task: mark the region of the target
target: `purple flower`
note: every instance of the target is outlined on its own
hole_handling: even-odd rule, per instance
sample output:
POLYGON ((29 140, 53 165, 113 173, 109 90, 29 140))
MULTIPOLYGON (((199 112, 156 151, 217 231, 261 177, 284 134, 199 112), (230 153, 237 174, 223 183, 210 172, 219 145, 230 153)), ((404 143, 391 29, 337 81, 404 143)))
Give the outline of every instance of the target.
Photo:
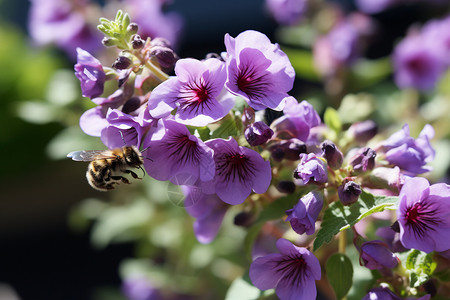
POLYGON ((442 75, 446 68, 445 62, 443 61, 440 48, 429 42, 420 35, 413 35, 405 38, 395 48, 393 56, 393 61, 395 73, 394 76, 396 84, 401 88, 416 88, 420 90, 429 90, 433 88, 442 75))
POLYGON ((362 193, 361 186, 355 182, 350 180, 346 178, 343 182, 338 188, 338 195, 340 200, 343 205, 349 205, 355 203, 358 199, 360 194, 362 193))
POLYGON ((441 58, 448 68, 450 64, 450 59, 448 54, 450 50, 450 33, 448 29, 450 25, 450 16, 447 16, 446 18, 438 20, 433 20, 426 23, 422 30, 421 34, 427 42, 433 45, 441 54, 441 58))
POLYGON ((443 183, 434 184, 430 186, 429 182, 424 178, 415 177, 408 180, 403 186, 399 195, 399 205, 397 212, 398 222, 400 226, 400 239, 403 245, 409 249, 414 248, 428 253, 434 251, 440 252, 450 249, 450 186, 443 183))
POLYGON ((261 121, 258 121, 248 126, 245 130, 244 134, 246 139, 250 146, 254 147, 255 146, 261 145, 267 142, 272 136, 274 132, 273 131, 268 125, 261 121))
POLYGON ((182 186, 183 192, 185 195, 185 206, 187 211, 192 217, 197 218, 193 225, 196 238, 199 242, 204 244, 212 242, 219 230, 226 212, 229 206, 222 201, 216 194, 204 194, 198 186, 182 186))
POLYGON ((307 0, 266 0, 266 4, 267 8, 276 21, 277 22, 284 25, 294 25, 300 22, 304 16, 306 12, 307 8, 307 0))
POLYGON ((399 296, 395 295, 389 288, 385 287, 378 287, 370 290, 368 294, 363 297, 362 300, 402 300, 399 296))
POLYGON ((148 279, 142 276, 136 276, 125 279, 121 288, 123 294, 130 300, 157 300, 161 299, 161 295, 159 291, 154 287, 148 279))
POLYGON ((176 64, 175 69, 176 77, 172 77, 155 88, 151 93, 148 104, 151 115, 156 118, 160 118, 167 117, 176 108, 175 120, 180 123, 195 126, 203 126, 216 121, 222 118, 230 111, 234 104, 234 100, 231 94, 227 93, 224 88, 224 84, 226 80, 226 72, 224 62, 214 58, 203 61, 199 61, 194 59, 180 59, 176 64))
POLYGON ((392 252, 403 252, 408 250, 402 245, 400 241, 400 237, 399 233, 394 231, 391 226, 387 226, 389 227, 381 227, 377 229, 376 234, 378 236, 382 238, 388 245, 392 252))
POLYGON ((162 119, 158 121, 158 126, 150 138, 146 138, 143 143, 143 148, 149 147, 150 159, 144 162, 144 166, 148 174, 154 178, 161 181, 170 180, 172 183, 180 185, 182 184, 191 185, 199 181, 208 181, 213 179, 215 172, 215 168, 213 156, 213 151, 198 138, 190 133, 186 126, 178 123, 173 120, 162 119))
POLYGON ((328 175, 327 168, 326 164, 324 160, 313 153, 306 154, 301 152, 300 157, 300 162, 294 172, 294 177, 300 180, 302 184, 306 184, 311 181, 319 183, 326 183, 328 180, 328 175))
POLYGON ((77 0, 73 1, 63 0, 31 0, 28 28, 31 36, 35 42, 39 45, 55 44, 67 52, 72 57, 74 57, 76 47, 80 47, 89 51, 96 51, 101 45, 100 40, 101 38, 99 33, 88 25, 83 9, 77 9, 87 6, 87 0, 77 0))
POLYGON ((372 270, 378 269, 389 268, 393 268, 397 266, 399 259, 388 249, 388 245, 378 240, 369 241, 362 244, 360 250, 360 264, 372 270))
POLYGON ((415 175, 430 171, 431 167, 426 167, 425 164, 433 160, 435 155, 435 152, 430 143, 430 139, 434 136, 433 126, 426 124, 416 140, 410 136, 409 128, 408 124, 405 124, 402 129, 389 137, 382 145, 386 151, 386 160, 392 164, 398 166, 403 170, 415 175))
POLYGON ((315 280, 321 279, 321 270, 319 261, 312 253, 305 248, 295 246, 286 239, 279 239, 276 244, 280 253, 275 253, 256 258, 252 263, 250 267, 249 275, 252 282, 258 289, 265 290, 275 288, 277 296, 282 300, 288 300, 315 299, 317 295, 315 280))
POLYGON ((77 48, 77 63, 74 68, 76 77, 80 80, 81 85, 82 95, 84 97, 94 98, 99 96, 103 93, 106 76, 102 66, 100 62, 88 52, 80 48, 77 48))
POLYGON ((302 197, 299 201, 293 208, 286 211, 287 217, 286 221, 289 221, 293 230, 300 235, 305 233, 309 235, 314 234, 315 230, 315 223, 320 212, 323 206, 323 196, 317 192, 310 192, 302 197))
POLYGON ((280 48, 278 44, 272 44, 268 38, 260 32, 250 30, 241 33, 235 39, 226 33, 225 38, 225 43, 228 55, 227 60, 227 66, 228 78, 226 84, 226 88, 232 93, 245 99, 252 108, 259 110, 267 108, 280 109, 280 104, 283 105, 283 99, 289 95, 286 93, 292 89, 295 76, 295 72, 286 54, 280 48))
POLYGON ((351 158, 349 163, 357 173, 361 172, 365 172, 374 168, 375 162, 376 152, 372 149, 368 147, 364 147, 366 148, 360 148, 351 158))
POLYGON ((305 142, 308 138, 311 128, 317 126, 322 123, 320 117, 311 104, 306 101, 305 100, 299 103, 294 97, 289 97, 285 99, 286 102, 283 110, 284 116, 276 119, 270 126, 275 130, 277 137, 284 138, 297 138, 305 142))
POLYGON ((140 146, 144 136, 148 135, 151 127, 154 123, 154 121, 144 109, 138 116, 132 116, 117 109, 109 109, 106 116, 106 120, 109 125, 102 129, 101 134, 101 140, 109 149, 123 146, 124 144, 129 145, 134 145, 138 147, 140 146))
POLYGON ((271 171, 270 162, 264 160, 258 152, 239 145, 233 138, 227 140, 219 139, 214 139, 206 142, 206 145, 210 147, 214 150, 214 157, 216 168, 214 181, 207 186, 214 188, 214 192, 219 196, 221 200, 229 204, 234 205, 242 203, 250 194, 252 190, 256 193, 264 193, 269 187, 271 180, 271 171))

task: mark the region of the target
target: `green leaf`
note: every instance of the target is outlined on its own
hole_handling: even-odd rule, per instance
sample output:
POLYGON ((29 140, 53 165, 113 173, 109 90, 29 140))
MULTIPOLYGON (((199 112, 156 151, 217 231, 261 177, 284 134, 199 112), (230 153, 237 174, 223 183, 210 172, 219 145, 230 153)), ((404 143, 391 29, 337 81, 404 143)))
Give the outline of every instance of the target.
POLYGON ((227 292, 225 300, 233 300, 237 299, 244 300, 253 300, 258 299, 261 295, 261 291, 250 283, 248 279, 246 280, 243 278, 236 278, 232 283, 227 292))
POLYGON ((349 228, 364 218, 369 216, 374 213, 383 211, 386 209, 395 210, 397 205, 398 197, 376 196, 363 191, 357 202, 349 206, 343 206, 342 203, 338 201, 331 203, 324 213, 321 229, 319 231, 314 242, 314 251, 324 244, 330 242, 335 235, 341 231, 349 228))
POLYGON ((287 54, 295 71, 297 76, 313 81, 319 81, 319 76, 315 68, 313 61, 313 56, 311 51, 302 50, 298 49, 283 47, 283 51, 287 54))
POLYGON ((345 255, 340 253, 336 253, 329 258, 326 263, 326 272, 328 280, 335 292, 337 299, 342 299, 348 292, 352 286, 353 278, 353 267, 351 262, 349 258, 345 255))
POLYGON ((337 137, 341 131, 342 129, 342 123, 340 119, 339 114, 334 108, 330 107, 329 107, 325 110, 324 117, 324 122, 327 126, 329 128, 335 132, 337 137))
POLYGON ((348 81, 351 85, 353 89, 363 89, 371 86, 387 78, 392 72, 391 57, 383 57, 375 60, 362 59, 357 62, 351 69, 350 77, 348 81))
POLYGON ((410 277, 410 287, 418 287, 427 281, 436 268, 437 264, 433 261, 431 253, 426 253, 418 250, 413 249, 409 253, 405 263, 405 268, 409 271, 410 277))
POLYGON ((236 136, 238 132, 238 129, 235 120, 235 118, 229 114, 223 118, 219 127, 214 130, 211 135, 211 138, 222 138, 226 139, 231 136, 236 136))
POLYGON ((196 128, 196 131, 202 140, 203 141, 207 141, 210 137, 210 130, 207 126, 203 126, 205 127, 196 128))

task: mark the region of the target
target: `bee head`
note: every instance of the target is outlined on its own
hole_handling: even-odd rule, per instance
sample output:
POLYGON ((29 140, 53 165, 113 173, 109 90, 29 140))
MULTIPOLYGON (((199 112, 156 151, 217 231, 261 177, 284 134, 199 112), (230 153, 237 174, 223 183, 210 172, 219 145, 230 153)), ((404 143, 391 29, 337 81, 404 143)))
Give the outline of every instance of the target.
POLYGON ((129 165, 136 166, 143 164, 143 158, 141 153, 136 146, 125 146, 123 150, 125 159, 129 165))

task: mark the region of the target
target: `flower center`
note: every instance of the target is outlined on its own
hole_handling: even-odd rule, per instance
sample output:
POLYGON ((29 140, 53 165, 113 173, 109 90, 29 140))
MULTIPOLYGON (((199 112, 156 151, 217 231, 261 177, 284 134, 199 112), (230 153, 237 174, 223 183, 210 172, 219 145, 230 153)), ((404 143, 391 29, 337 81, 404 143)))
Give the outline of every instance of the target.
POLYGON ((279 262, 277 267, 277 271, 283 273, 283 277, 287 279, 295 285, 300 285, 304 276, 307 265, 306 262, 302 256, 292 257, 290 256, 285 259, 279 262))
POLYGON ((265 89, 267 89, 267 83, 265 79, 265 74, 257 76, 256 71, 249 66, 245 66, 241 69, 240 69, 236 79, 237 85, 240 90, 247 94, 248 97, 253 100, 256 99, 265 97, 265 89))
POLYGON ((190 163, 198 163, 199 159, 199 154, 196 142, 189 139, 189 136, 185 135, 177 135, 169 138, 167 142, 167 150, 170 152, 169 157, 179 160, 181 164, 190 163))
POLYGON ((211 95, 213 92, 212 86, 207 83, 201 82, 191 81, 193 82, 189 82, 181 92, 181 96, 178 99, 180 105, 180 109, 185 110, 195 111, 195 113, 202 113, 204 109, 209 107, 211 100, 212 100, 211 95))
POLYGON ((406 224, 413 230, 414 234, 420 237, 423 237, 427 231, 435 231, 434 227, 440 223, 440 219, 436 218, 437 213, 435 209, 430 208, 430 206, 425 203, 417 203, 408 208, 406 214, 406 224))
POLYGON ((226 181, 230 180, 234 181, 238 180, 242 182, 248 179, 254 174, 255 168, 251 160, 245 155, 237 153, 227 153, 229 154, 224 154, 218 157, 216 167, 217 172, 220 176, 224 176, 226 181))

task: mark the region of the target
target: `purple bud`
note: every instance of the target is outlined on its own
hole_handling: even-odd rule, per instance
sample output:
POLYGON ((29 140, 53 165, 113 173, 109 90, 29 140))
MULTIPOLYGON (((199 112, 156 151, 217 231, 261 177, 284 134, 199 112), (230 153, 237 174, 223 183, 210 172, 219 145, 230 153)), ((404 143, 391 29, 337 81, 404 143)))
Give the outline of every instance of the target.
POLYGON ((366 148, 361 148, 351 159, 349 164, 353 166, 353 170, 357 172, 363 172, 374 169, 375 162, 376 152, 370 148, 368 147, 364 147, 366 148))
POLYGON ((134 35, 133 35, 131 40, 131 44, 133 48, 134 49, 141 49, 144 45, 145 42, 144 41, 141 37, 141 36, 136 34, 134 35))
POLYGON ((367 121, 358 122, 353 124, 349 127, 348 131, 354 138, 357 142, 362 143, 366 143, 376 135, 378 131, 378 127, 376 123, 374 121, 370 120, 365 120, 367 121))
POLYGON ((172 48, 171 43, 166 39, 161 37, 157 37, 153 39, 152 39, 150 43, 151 46, 153 47, 157 46, 169 48, 172 48))
POLYGON ((361 245, 360 254, 360 264, 372 270, 379 269, 388 268, 392 268, 396 267, 399 261, 397 257, 389 250, 388 245, 383 242, 378 240, 366 242, 361 245))
POLYGON ((139 27, 138 24, 134 23, 130 23, 127 28, 127 32, 130 33, 134 34, 138 32, 139 27))
POLYGON ((343 205, 348 205, 352 204, 358 200, 359 196, 362 192, 360 185, 353 181, 348 180, 350 179, 345 179, 342 185, 338 187, 338 195, 340 200, 343 205))
POLYGON ((129 58, 121 55, 121 56, 118 57, 113 64, 112 67, 118 70, 121 70, 129 68, 132 62, 133 61, 129 58))
POLYGON ((274 132, 273 131, 268 125, 261 121, 252 124, 246 128, 244 134, 247 141, 252 147, 255 146, 261 145, 267 142, 272 136, 274 132))
POLYGON ((286 211, 287 217, 286 221, 289 221, 293 230, 300 235, 305 233, 309 235, 314 234, 315 230, 315 222, 323 206, 323 197, 320 193, 316 192, 311 192, 299 199, 299 201, 293 208, 286 211))
POLYGON ((126 101, 122 108, 122 112, 129 114, 134 111, 141 107, 141 99, 138 97, 132 97, 126 101))
POLYGON ((321 158, 312 153, 307 154, 303 153, 300 156, 300 162, 294 172, 294 178, 301 180, 301 183, 306 184, 311 181, 319 183, 326 183, 328 180, 328 175, 326 163, 321 158))
POLYGON ((271 153, 271 157, 274 161, 281 162, 285 156, 285 153, 282 147, 278 144, 277 145, 271 146, 269 149, 269 150, 271 153))
POLYGON ((248 126, 253 123, 254 123, 255 119, 255 113, 253 108, 249 107, 245 107, 243 111, 243 113, 241 118, 244 126, 248 126))
POLYGON ((323 155, 326 159, 329 166, 333 169, 337 169, 341 167, 344 158, 342 152, 337 148, 335 144, 330 141, 327 140, 322 143, 322 149, 323 155))
POLYGON ((174 52, 171 48, 158 46, 155 46, 150 49, 149 53, 150 57, 156 58, 157 61, 162 69, 168 70, 173 68, 177 60, 176 56, 174 52))
POLYGON ((294 183, 295 182, 283 180, 279 182, 278 183, 276 187, 278 191, 282 193, 291 194, 295 192, 296 187, 294 183))

